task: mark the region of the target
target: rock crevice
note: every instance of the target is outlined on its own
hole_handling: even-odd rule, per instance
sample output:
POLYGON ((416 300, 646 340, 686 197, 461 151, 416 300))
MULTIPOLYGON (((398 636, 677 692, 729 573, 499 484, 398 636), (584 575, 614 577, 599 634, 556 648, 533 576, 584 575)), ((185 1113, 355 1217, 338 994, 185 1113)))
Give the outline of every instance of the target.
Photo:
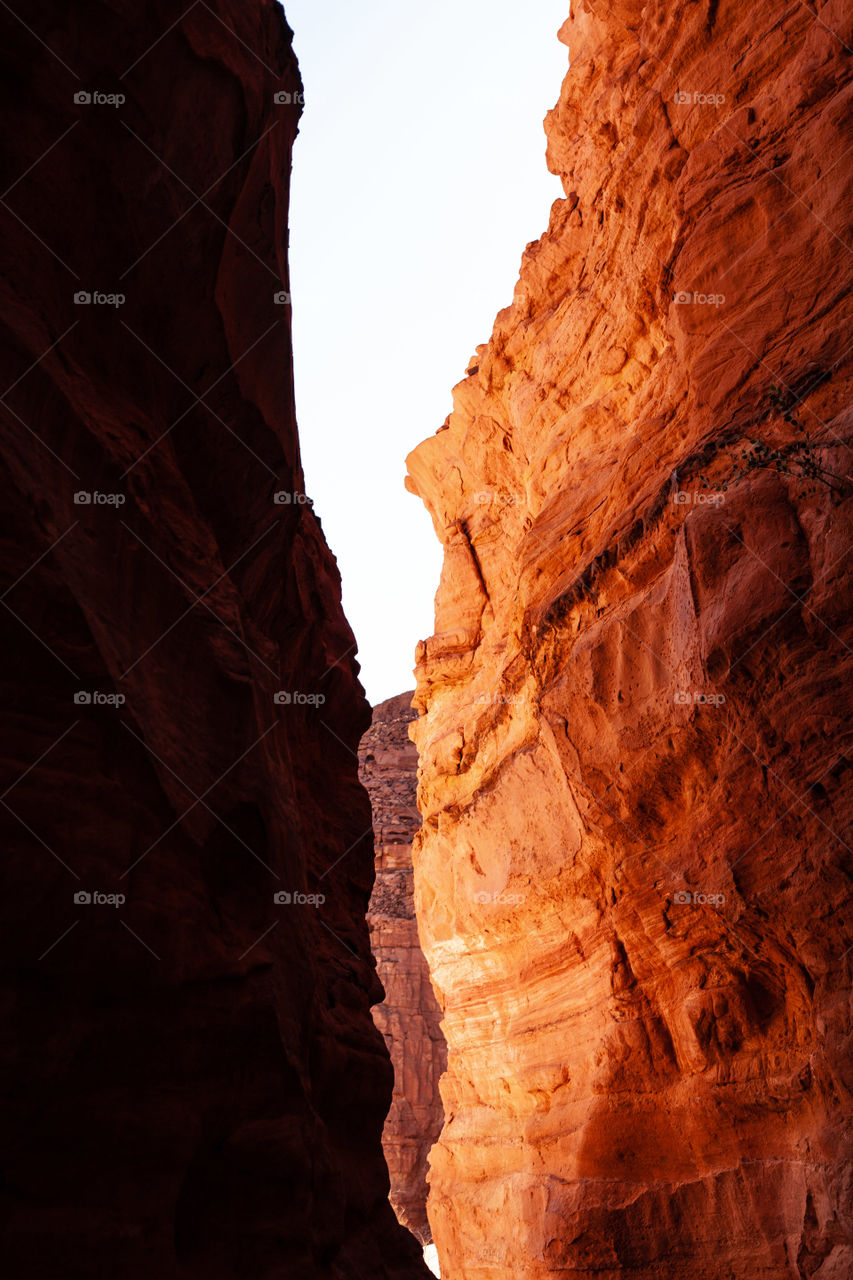
POLYGON ((440 1025, 440 1013, 418 937, 415 915, 411 844, 420 822, 416 805, 417 753, 407 733, 414 716, 411 691, 383 702, 373 709, 372 722, 360 745, 360 776, 371 798, 376 846, 376 879, 368 910, 372 946, 386 999, 372 1011, 388 1047, 395 1073, 394 1095, 382 1138, 391 1178, 391 1202, 401 1223, 410 1229, 425 1246, 432 1238, 426 1211, 428 1154, 440 1131, 443 1117, 438 1081, 446 1066, 446 1048, 440 1025))

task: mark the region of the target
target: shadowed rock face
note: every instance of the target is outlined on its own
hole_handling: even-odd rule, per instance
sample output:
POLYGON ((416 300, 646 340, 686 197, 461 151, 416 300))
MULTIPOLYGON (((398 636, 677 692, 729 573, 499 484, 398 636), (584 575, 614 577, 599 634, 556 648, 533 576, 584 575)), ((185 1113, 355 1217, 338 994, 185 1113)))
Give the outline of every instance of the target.
POLYGON ((393 1101, 383 1130, 383 1144, 391 1178, 391 1201, 399 1220, 426 1245, 432 1238, 426 1212, 428 1155, 444 1121, 438 1081, 446 1066, 446 1047, 440 1025, 440 1013, 419 941, 414 909, 411 843, 420 821, 416 805, 417 752, 409 737, 409 725, 417 714, 411 707, 413 691, 385 701, 373 709, 372 724, 360 744, 360 776, 371 798, 376 846, 376 880, 368 911, 372 947, 386 999, 373 1010, 374 1019, 388 1044, 395 1076, 393 1101))
POLYGON ((421 830, 413 854, 421 937, 443 1008, 450 1064, 442 1088, 447 1121, 432 1158, 430 1216, 443 1269, 457 1280, 589 1276, 651 1280, 841 1280, 851 1274, 850 789, 851 276, 850 57, 853 21, 849 7, 603 4, 579 2, 560 36, 571 49, 571 70, 547 124, 550 166, 565 186, 543 238, 527 248, 514 298, 457 388, 448 424, 409 457, 410 487, 425 500, 446 553, 433 636, 418 649, 421 830))
POLYGON ((4 150, 2 172, 2 420, 5 685, 3 967, 4 1026, 4 1266, 10 1276, 348 1279, 427 1276, 417 1242, 394 1221, 379 1136, 391 1093, 391 1064, 368 1007, 380 997, 364 917, 373 881, 370 804, 357 779, 356 747, 369 719, 340 602, 338 572, 304 492, 293 406, 290 337, 286 251, 290 157, 299 107, 273 98, 301 90, 284 14, 275 3, 105 4, 31 4, 24 23, 2 10, 4 150))

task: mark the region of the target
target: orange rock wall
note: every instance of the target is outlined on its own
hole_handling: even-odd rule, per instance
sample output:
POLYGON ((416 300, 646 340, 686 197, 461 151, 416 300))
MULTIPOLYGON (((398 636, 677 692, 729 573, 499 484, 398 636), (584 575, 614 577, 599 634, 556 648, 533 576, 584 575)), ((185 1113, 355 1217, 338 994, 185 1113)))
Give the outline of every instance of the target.
POLYGON ((547 126, 549 166, 564 183, 543 238, 527 247, 514 297, 456 388, 448 423, 409 456, 410 488, 424 499, 446 551, 433 635, 417 650, 422 829, 415 842, 416 903, 425 950, 442 1005, 450 1060, 442 1088, 447 1120, 432 1161, 429 1213, 444 1275, 454 1280, 595 1276, 600 1280, 846 1280, 853 1272, 851 1223, 850 780, 851 284, 850 82, 853 11, 842 3, 640 5, 578 2, 561 32, 572 64, 547 126))

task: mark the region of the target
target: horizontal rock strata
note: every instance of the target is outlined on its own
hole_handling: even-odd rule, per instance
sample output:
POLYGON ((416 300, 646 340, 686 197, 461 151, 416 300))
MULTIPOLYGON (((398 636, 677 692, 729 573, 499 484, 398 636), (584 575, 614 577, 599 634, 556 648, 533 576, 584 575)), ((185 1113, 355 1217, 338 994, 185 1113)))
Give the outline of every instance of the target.
POLYGON ((448 423, 409 457, 410 486, 427 504, 445 552, 434 634, 417 651, 422 830, 415 843, 416 902, 424 947, 442 1006, 450 1060, 442 1089, 447 1121, 432 1158, 430 1216, 444 1272, 459 1280, 591 1276, 606 1280, 840 1280, 853 1272, 851 1224, 851 641, 851 168, 849 142, 853 16, 844 4, 654 6, 579 0, 561 33, 572 65, 547 126, 549 166, 564 183, 545 236, 527 247, 514 297, 456 389, 448 423))

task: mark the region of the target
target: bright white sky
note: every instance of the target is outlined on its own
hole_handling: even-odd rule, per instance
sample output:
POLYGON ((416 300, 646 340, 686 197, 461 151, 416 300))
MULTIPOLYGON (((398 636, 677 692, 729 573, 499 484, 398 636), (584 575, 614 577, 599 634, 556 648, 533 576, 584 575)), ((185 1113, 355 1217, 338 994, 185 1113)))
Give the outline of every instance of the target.
POLYGON ((433 632, 433 604, 442 554, 423 504, 403 489, 406 453, 441 426, 451 408, 451 395, 477 345, 488 340, 497 312, 511 301, 524 246, 546 229, 551 202, 563 195, 558 180, 545 169, 544 113, 557 101, 569 54, 555 36, 568 14, 570 0, 430 0, 284 0, 306 89, 306 104, 294 155, 290 255, 297 409, 307 488, 342 572, 344 609, 358 641, 363 682, 372 705, 413 686, 414 646, 433 632))

